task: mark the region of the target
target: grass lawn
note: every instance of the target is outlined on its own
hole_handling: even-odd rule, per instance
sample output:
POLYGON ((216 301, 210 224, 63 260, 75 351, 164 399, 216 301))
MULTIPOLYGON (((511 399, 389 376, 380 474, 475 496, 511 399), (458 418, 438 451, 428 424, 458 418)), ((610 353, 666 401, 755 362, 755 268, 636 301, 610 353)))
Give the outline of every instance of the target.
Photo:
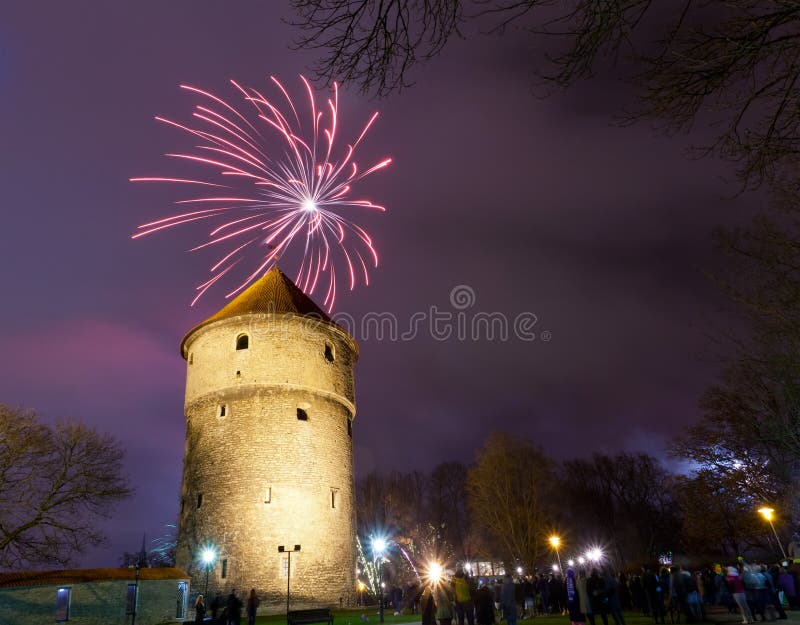
MULTIPOLYGON (((334 610, 334 625, 359 625, 366 623, 373 625, 379 625, 379 617, 374 606, 355 610, 334 610), (361 614, 366 616, 366 620, 362 621, 361 614)), ((529 619, 519 620, 518 623, 524 623, 532 625, 569 625, 568 616, 554 615, 552 616, 539 616, 529 619)), ((407 623, 420 623, 420 615, 404 615, 394 616, 393 612, 387 610, 384 615, 385 625, 391 625, 407 623)), ((638 613, 625 612, 625 625, 653 625, 653 620, 650 616, 645 617, 638 613)), ((260 616, 256 620, 257 625, 286 625, 285 615, 280 615, 260 616)), ((596 625, 602 625, 602 621, 598 616, 596 625)), ((613 619, 609 618, 609 625, 613 625, 613 619)))

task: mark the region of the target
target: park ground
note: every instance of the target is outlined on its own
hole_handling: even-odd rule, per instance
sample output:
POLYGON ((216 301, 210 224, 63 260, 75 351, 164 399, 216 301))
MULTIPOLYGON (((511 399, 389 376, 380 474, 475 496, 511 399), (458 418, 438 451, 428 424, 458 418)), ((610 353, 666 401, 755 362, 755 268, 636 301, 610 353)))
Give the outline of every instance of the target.
MULTIPOLYGON (((374 607, 355 610, 334 610, 334 625, 380 625, 379 617, 374 607)), ((707 610, 707 619, 708 623, 714 623, 735 625, 741 623, 741 618, 736 614, 730 614, 718 607, 713 607, 707 610)), ((538 616, 534 618, 518 620, 518 623, 525 623, 531 625, 570 625, 567 616, 554 615, 552 616, 538 616)), ((396 616, 390 612, 386 612, 384 617, 385 625, 399 625, 420 623, 420 615, 400 615, 396 616)), ((646 617, 637 612, 625 612, 625 625, 653 625, 653 620, 650 616, 646 617)), ((256 620, 257 625, 286 625, 285 615, 259 616, 256 620)), ((787 611, 788 619, 784 622, 788 625, 793 623, 800 625, 800 611, 787 611)), ((609 618, 609 623, 613 625, 613 619, 609 618)), ((597 623, 601 625, 602 621, 598 618, 597 623)), ((783 621, 775 621, 776 625, 783 621)))

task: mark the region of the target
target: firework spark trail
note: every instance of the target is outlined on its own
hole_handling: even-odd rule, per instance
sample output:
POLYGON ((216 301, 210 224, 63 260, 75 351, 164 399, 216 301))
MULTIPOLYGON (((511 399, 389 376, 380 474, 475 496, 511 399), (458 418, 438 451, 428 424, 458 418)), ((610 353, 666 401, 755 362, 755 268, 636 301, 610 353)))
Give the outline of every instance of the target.
POLYGON ((354 289, 360 276, 369 285, 369 266, 378 266, 378 255, 370 236, 345 213, 353 209, 386 210, 368 199, 351 199, 352 186, 393 162, 389 157, 361 170, 354 158, 358 147, 379 114, 374 112, 355 140, 340 150, 337 145, 339 105, 338 86, 334 83, 332 97, 319 107, 312 86, 300 75, 311 113, 305 125, 287 89, 274 77, 269 77, 285 102, 280 106, 258 91, 230 81, 247 106, 245 112, 215 94, 184 84, 181 88, 203 99, 194 109, 192 126, 159 117, 154 119, 200 139, 195 153, 171 153, 166 156, 188 162, 220 177, 212 181, 199 177, 136 177, 130 181, 181 184, 187 188, 210 187, 208 195, 181 199, 175 204, 198 205, 198 210, 182 212, 140 225, 133 239, 185 224, 208 220, 213 224, 205 241, 193 247, 192 251, 221 246, 222 252, 210 268, 211 278, 196 287, 197 293, 191 305, 242 261, 245 254, 263 246, 255 270, 226 294, 226 299, 235 296, 276 263, 280 256, 296 242, 303 252, 294 283, 311 296, 318 287, 326 294, 322 305, 331 311, 337 294, 337 274, 346 276, 350 290, 354 289))

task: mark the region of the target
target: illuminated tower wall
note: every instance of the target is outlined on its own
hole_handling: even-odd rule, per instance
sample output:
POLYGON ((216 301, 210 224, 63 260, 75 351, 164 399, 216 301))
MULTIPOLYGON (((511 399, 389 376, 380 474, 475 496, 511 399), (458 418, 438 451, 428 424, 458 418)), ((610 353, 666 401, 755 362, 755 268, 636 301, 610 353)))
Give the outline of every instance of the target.
POLYGON ((355 518, 352 423, 355 414, 353 368, 359 353, 354 338, 334 323, 280 271, 273 269, 219 312, 190 331, 182 341, 181 353, 187 364, 185 404, 186 436, 176 565, 191 574, 193 589, 203 592, 206 571, 199 557, 204 546, 214 547, 218 556, 209 575, 209 594, 258 590, 264 612, 285 608, 287 556, 278 552, 278 545, 302 547, 291 559, 291 605, 296 608, 347 603, 353 599, 355 579, 355 518))

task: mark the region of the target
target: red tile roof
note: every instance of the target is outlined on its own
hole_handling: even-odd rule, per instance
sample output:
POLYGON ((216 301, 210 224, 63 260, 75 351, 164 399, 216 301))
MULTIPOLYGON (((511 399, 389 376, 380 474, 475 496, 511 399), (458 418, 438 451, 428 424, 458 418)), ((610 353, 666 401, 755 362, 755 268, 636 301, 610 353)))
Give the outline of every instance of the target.
POLYGON ((219 320, 249 314, 291 314, 309 317, 329 323, 334 323, 327 314, 283 273, 277 267, 273 267, 223 308, 188 332, 181 342, 181 356, 187 358, 185 347, 188 338, 203 326, 219 320))
MULTIPOLYGON (((135 568, 101 568, 96 569, 59 570, 49 571, 27 571, 0 573, 0 588, 8 587, 73 584, 91 582, 118 580, 136 580, 135 568)), ((181 570, 176 568, 141 568, 139 580, 188 580, 189 576, 181 570)))

